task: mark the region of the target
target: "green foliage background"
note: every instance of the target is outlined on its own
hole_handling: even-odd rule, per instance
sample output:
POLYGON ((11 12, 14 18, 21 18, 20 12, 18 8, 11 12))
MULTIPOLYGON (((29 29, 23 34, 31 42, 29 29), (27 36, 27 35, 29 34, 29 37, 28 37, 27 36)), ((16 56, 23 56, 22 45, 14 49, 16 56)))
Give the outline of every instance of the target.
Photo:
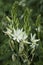
MULTIPOLYGON (((21 65, 21 63, 19 62, 19 60, 16 60, 15 62, 12 61, 11 56, 13 52, 10 50, 10 48, 8 44, 9 43, 9 40, 8 37, 3 33, 3 29, 5 29, 6 26, 8 26, 4 23, 6 21, 7 24, 9 23, 7 22, 6 16, 9 16, 9 18, 11 18, 11 9, 12 9, 13 4, 16 1, 20 2, 20 0, 0 0, 0 65, 18 65, 18 64, 21 65)), ((32 14, 30 14, 31 19, 28 20, 32 23, 30 25, 32 25, 34 27, 32 29, 33 34, 35 31, 33 31, 35 27, 36 26, 37 27, 40 24, 41 27, 41 31, 38 37, 40 38, 40 40, 41 40, 39 44, 40 44, 39 49, 37 51, 35 58, 33 61, 31 65, 43 65, 43 0, 26 0, 25 3, 27 5, 25 7, 22 7, 22 5, 21 6, 17 6, 18 7, 18 10, 16 10, 18 13, 17 13, 18 18, 20 18, 21 15, 22 15, 25 9, 25 7, 28 7, 29 9, 32 9, 32 14), (40 16, 38 17, 38 15, 41 15, 41 17, 40 16), (36 22, 38 22, 36 23, 36 22), (37 18, 38 18, 38 19, 37 18), (37 20, 36 19, 37 19, 37 20), (37 24, 38 23, 38 24, 37 24), (33 64, 34 63, 34 64, 33 64)), ((22 22, 23 19, 20 19, 20 23, 24 23, 22 22)), ((27 13, 27 15, 29 14, 27 13)), ((37 34, 38 35, 38 33, 37 34)), ((29 12, 30 13, 30 12, 29 12)), ((21 26, 21 25, 20 25, 21 26)))

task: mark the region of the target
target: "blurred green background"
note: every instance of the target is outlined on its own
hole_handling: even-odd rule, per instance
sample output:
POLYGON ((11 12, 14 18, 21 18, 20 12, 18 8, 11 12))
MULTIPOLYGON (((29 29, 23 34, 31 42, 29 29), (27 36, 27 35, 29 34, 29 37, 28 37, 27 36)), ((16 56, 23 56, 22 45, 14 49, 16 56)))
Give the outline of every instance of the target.
MULTIPOLYGON (((18 64, 16 64, 16 63, 18 63, 18 61, 15 62, 15 64, 13 64, 13 62, 11 62, 11 60, 9 60, 11 56, 12 53, 11 50, 9 50, 9 45, 8 45, 8 42, 9 42, 8 38, 3 34, 2 30, 3 30, 3 25, 2 24, 3 22, 2 21, 3 21, 3 18, 4 16, 9 16, 10 17, 11 14, 11 9, 14 2, 17 1, 20 2, 21 0, 0 0, 0 65, 18 65, 18 64), (8 58, 6 59, 6 58, 8 58), (6 38, 7 38, 7 39, 6 38)), ((40 47, 39 47, 39 50, 37 51, 38 54, 36 54, 37 57, 36 57, 36 60, 33 61, 34 62, 34 65, 43 65, 43 0, 25 0, 25 3, 27 8, 28 7, 29 8, 32 9, 32 15, 31 15, 32 22, 35 23, 35 21, 38 15, 41 15, 41 22, 40 23, 41 24, 41 33, 40 33, 40 39, 42 40, 40 41, 40 47), (34 61, 35 61, 35 62, 34 61)), ((21 65, 19 61, 19 65, 21 65)), ((20 10, 21 10, 21 9, 20 10)))

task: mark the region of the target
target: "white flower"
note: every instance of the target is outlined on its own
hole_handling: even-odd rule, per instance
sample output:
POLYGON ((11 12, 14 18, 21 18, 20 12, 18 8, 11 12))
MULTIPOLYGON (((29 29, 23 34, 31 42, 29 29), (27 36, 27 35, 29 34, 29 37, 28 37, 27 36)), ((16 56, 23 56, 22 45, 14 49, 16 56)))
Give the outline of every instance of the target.
POLYGON ((23 29, 18 29, 18 27, 16 31, 14 28, 14 33, 12 34, 13 40, 17 40, 17 42, 19 42, 23 40, 27 39, 27 34, 26 36, 25 30, 23 33, 23 29))
POLYGON ((33 35, 33 37, 31 32, 31 43, 30 47, 34 48, 39 45, 37 44, 36 43, 41 39, 35 39, 36 34, 33 35))
POLYGON ((25 31, 24 32, 22 27, 22 29, 17 29, 19 28, 15 29, 13 26, 12 30, 8 28, 7 27, 7 31, 5 32, 3 32, 11 38, 13 38, 13 40, 16 40, 17 42, 24 41, 22 42, 27 43, 29 42, 25 41, 27 38, 28 37, 25 31))

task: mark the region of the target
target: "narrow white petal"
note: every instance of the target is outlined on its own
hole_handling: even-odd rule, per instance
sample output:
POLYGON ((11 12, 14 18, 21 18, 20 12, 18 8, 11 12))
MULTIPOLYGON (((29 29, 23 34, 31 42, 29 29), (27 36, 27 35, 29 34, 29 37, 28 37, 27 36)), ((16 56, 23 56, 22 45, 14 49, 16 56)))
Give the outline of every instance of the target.
POLYGON ((32 42, 37 42, 41 40, 39 39, 37 39, 32 42))
POLYGON ((18 42, 20 42, 18 38, 17 41, 18 42))
POLYGON ((34 40, 36 35, 35 33, 32 38, 32 40, 34 40))

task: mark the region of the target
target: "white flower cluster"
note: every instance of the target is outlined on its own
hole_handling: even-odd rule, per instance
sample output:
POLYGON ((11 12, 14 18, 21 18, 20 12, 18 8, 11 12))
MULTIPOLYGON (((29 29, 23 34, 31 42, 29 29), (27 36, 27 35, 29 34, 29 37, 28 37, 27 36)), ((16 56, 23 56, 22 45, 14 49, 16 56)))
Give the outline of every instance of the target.
POLYGON ((17 27, 16 31, 13 27, 13 31, 10 29, 8 27, 6 32, 3 32, 10 37, 12 37, 14 41, 15 40, 18 42, 22 41, 26 42, 23 40, 26 40, 28 36, 27 35, 25 32, 25 30, 24 32, 22 27, 22 29, 18 29, 17 27))
POLYGON ((36 43, 41 39, 35 39, 36 34, 32 35, 32 32, 31 35, 31 40, 30 38, 31 42, 29 42, 26 40, 28 36, 27 35, 25 31, 24 32, 22 27, 22 29, 17 29, 19 28, 15 29, 13 27, 13 33, 12 30, 11 31, 8 27, 6 32, 3 32, 6 34, 15 41, 15 40, 19 43, 22 41, 24 43, 30 44, 31 49, 32 48, 34 48, 39 45, 36 43))

